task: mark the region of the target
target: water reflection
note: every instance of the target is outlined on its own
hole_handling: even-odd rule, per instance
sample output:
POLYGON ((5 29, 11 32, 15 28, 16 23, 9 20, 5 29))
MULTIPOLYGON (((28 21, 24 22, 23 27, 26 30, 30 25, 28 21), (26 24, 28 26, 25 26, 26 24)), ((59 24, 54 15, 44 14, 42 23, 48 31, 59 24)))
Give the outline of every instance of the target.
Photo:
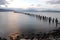
MULTIPOLYGON (((47 32, 55 28, 55 24, 49 24, 49 22, 45 22, 43 20, 45 20, 45 17, 46 19, 48 18, 46 16, 43 16, 44 17, 40 16, 41 17, 40 20, 35 17, 33 17, 33 16, 37 16, 37 15, 34 15, 32 16, 32 15, 31 16, 27 16, 30 15, 29 13, 28 15, 22 14, 22 13, 13 13, 13 12, 6 12, 4 13, 4 12, 0 13, 0 36, 2 36, 2 35, 8 35, 9 33, 13 33, 18 31, 21 32, 21 28, 23 30, 25 29, 25 30, 28 29, 30 31, 28 28, 30 28, 30 29, 33 28, 37 34, 38 32, 47 32), (41 20, 43 18, 43 20, 41 20), (40 20, 41 20, 41 21, 40 20)), ((60 25, 57 26, 60 27, 60 25)), ((37 13, 38 14, 38 13, 37 13)))
POLYGON ((18 14, 16 13, 8 13, 8 27, 9 25, 8 29, 11 31, 18 31, 18 23, 17 25, 18 18, 18 14))

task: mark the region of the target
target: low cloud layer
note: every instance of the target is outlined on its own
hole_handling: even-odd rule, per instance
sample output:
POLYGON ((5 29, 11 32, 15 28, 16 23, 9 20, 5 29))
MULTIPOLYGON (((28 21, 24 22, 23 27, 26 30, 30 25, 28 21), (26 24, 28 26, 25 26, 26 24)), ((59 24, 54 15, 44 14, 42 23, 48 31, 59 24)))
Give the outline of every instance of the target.
POLYGON ((47 1, 47 3, 52 4, 60 4, 60 0, 51 0, 47 1))

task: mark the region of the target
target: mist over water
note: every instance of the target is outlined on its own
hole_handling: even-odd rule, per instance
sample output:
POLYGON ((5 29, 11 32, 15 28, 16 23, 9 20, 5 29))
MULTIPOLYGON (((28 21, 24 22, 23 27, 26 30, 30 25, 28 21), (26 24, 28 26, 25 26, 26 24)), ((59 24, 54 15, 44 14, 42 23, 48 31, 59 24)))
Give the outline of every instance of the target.
MULTIPOLYGON (((33 16, 26 15, 21 13, 7 12, 0 12, 0 36, 4 37, 9 35, 10 31, 11 32, 19 31, 20 29, 27 28, 34 28, 36 32, 41 32, 39 31, 43 32, 47 32, 52 30, 56 28, 56 25, 52 23, 50 25, 49 22, 46 22, 42 20, 40 20, 37 18, 33 16)), ((45 16, 54 18, 58 18, 58 19, 60 23, 60 13, 55 12, 57 13, 53 12, 28 12, 32 14, 45 16)), ((60 27, 60 25, 57 26, 60 27)))
POLYGON ((34 13, 33 14, 45 16, 54 18, 58 18, 59 21, 60 19, 60 15, 59 17, 60 13, 60 12, 26 12, 28 13, 32 13, 30 14, 34 13))

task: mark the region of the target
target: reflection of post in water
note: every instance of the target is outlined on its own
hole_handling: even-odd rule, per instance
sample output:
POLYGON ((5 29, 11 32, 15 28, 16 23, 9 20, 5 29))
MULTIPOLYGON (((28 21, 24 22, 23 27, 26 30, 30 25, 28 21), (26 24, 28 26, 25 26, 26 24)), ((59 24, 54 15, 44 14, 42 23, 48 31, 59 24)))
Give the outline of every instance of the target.
POLYGON ((46 22, 48 18, 45 16, 45 20, 46 22))
POLYGON ((40 21, 42 18, 42 16, 40 16, 40 21))
POLYGON ((58 25, 58 19, 56 17, 55 21, 56 23, 56 28, 58 25))
POLYGON ((39 14, 39 18, 41 21, 41 16, 39 14))
POLYGON ((39 18, 37 17, 39 16, 35 15, 36 18, 39 18))

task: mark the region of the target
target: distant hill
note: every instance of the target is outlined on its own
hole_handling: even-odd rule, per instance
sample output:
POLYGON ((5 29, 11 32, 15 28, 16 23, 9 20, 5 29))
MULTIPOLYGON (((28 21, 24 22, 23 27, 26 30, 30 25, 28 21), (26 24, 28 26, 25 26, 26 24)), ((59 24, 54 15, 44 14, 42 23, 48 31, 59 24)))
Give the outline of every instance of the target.
POLYGON ((33 8, 30 8, 26 9, 17 9, 13 11, 20 12, 60 12, 59 10, 55 10, 49 9, 41 9, 33 8))
POLYGON ((4 9, 0 9, 0 12, 7 12, 12 11, 14 10, 4 9))
POLYGON ((5 8, 0 8, 0 12, 7 12, 11 11, 18 12, 60 12, 59 10, 48 9, 40 8, 41 9, 37 8, 30 8, 26 9, 18 8, 7 8, 3 9, 5 8))

